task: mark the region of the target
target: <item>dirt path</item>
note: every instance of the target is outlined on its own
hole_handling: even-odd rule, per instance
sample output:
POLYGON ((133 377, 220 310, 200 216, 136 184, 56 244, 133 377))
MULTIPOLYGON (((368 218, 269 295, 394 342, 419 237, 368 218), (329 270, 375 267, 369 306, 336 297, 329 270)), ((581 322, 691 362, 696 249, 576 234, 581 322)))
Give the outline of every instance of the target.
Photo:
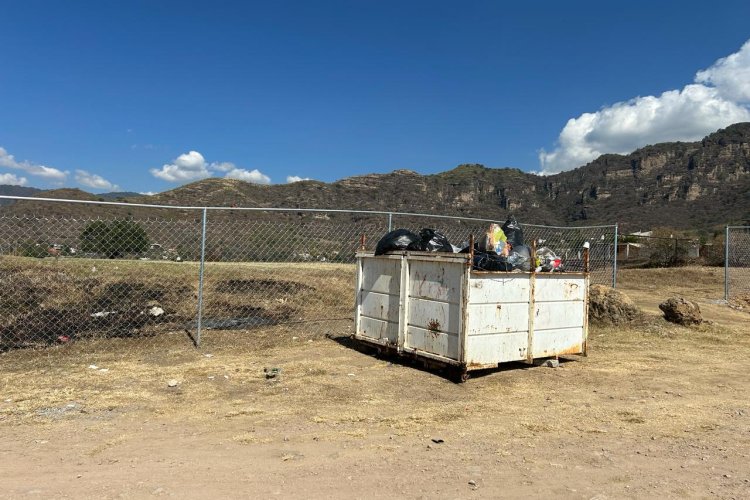
MULTIPOLYGON (((566 362, 558 369, 512 365, 456 385, 437 374, 358 352, 347 340, 304 336, 257 339, 260 347, 210 352, 173 349, 122 358, 110 352, 81 357, 49 355, 42 373, 30 352, 0 355, 3 372, 0 393, 0 498, 138 498, 156 496, 180 498, 395 498, 490 498, 555 495, 565 498, 750 498, 750 314, 718 305, 707 312, 717 324, 691 328, 669 325, 655 317, 637 328, 591 328, 591 356, 566 362), (265 380, 263 366, 283 369, 278 380, 265 380), (88 368, 92 362, 108 371, 88 368)), ((671 284, 647 293, 648 280, 634 275, 632 288, 625 276, 623 287, 644 305, 664 298, 671 284)))

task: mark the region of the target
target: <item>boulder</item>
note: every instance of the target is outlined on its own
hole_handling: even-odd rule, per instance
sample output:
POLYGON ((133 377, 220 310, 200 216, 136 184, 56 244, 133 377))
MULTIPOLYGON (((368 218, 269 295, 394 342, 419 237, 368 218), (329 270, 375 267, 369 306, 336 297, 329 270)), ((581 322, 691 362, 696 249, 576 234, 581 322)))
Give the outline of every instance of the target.
POLYGON ((628 296, 621 292, 613 288, 602 285, 591 285, 589 291, 589 320, 593 323, 603 325, 616 325, 629 323, 641 317, 641 312, 628 296))
POLYGON ((700 309, 697 303, 687 300, 682 297, 672 297, 661 303, 659 307, 663 312, 666 320, 677 324, 684 325, 699 324, 703 321, 700 309))

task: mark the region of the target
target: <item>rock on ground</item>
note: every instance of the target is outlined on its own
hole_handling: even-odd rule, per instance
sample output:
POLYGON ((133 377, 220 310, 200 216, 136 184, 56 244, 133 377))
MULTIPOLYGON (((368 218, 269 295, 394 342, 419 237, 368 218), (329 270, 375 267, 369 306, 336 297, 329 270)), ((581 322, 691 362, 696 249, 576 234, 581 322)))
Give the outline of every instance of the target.
POLYGON ((621 292, 613 288, 603 285, 591 285, 589 291, 589 320, 593 323, 604 325, 613 325, 629 323, 640 318, 641 312, 628 296, 621 292))
POLYGON ((663 311, 665 320, 682 325, 700 324, 703 321, 700 309, 697 303, 687 300, 682 297, 672 297, 661 303, 658 307, 663 311))

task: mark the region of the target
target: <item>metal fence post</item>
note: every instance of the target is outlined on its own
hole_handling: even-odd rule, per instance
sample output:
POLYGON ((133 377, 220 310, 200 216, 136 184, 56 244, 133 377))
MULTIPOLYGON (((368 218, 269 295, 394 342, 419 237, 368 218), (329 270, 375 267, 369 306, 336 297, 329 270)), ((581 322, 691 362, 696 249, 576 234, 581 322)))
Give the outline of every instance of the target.
POLYGON ((203 298, 205 258, 206 229, 207 225, 207 208, 204 207, 202 214, 201 248, 199 272, 198 308, 197 311, 197 329, 195 342, 197 347, 200 347, 201 340, 202 324, 203 298))
POLYGON ((614 253, 613 266, 612 283, 612 287, 616 289, 617 283, 617 270, 618 248, 619 224, 618 222, 614 227, 614 253))
POLYGON ((724 268, 724 274, 725 284, 724 297, 725 301, 729 301, 729 263, 730 249, 729 251, 730 243, 729 239, 730 231, 730 227, 727 225, 725 229, 725 245, 724 268))
POLYGON ((391 232, 392 230, 392 213, 389 213, 388 216, 388 232, 391 232))

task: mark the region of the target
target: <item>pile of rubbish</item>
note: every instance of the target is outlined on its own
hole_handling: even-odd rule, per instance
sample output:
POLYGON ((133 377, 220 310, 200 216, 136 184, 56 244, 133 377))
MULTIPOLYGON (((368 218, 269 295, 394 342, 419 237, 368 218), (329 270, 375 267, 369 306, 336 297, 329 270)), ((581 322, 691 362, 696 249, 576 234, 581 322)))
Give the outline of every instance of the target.
MULTIPOLYGON (((512 215, 502 226, 495 223, 490 224, 489 229, 474 243, 473 254, 473 269, 485 271, 531 271, 533 264, 535 272, 564 272, 562 261, 551 249, 544 247, 538 248, 532 260, 532 249, 524 243, 523 229, 512 215)), ((383 255, 390 252, 415 251, 470 253, 471 248, 467 241, 460 246, 452 245, 445 235, 433 229, 424 228, 417 234, 405 229, 397 229, 388 233, 380 239, 376 246, 375 255, 383 255)))

